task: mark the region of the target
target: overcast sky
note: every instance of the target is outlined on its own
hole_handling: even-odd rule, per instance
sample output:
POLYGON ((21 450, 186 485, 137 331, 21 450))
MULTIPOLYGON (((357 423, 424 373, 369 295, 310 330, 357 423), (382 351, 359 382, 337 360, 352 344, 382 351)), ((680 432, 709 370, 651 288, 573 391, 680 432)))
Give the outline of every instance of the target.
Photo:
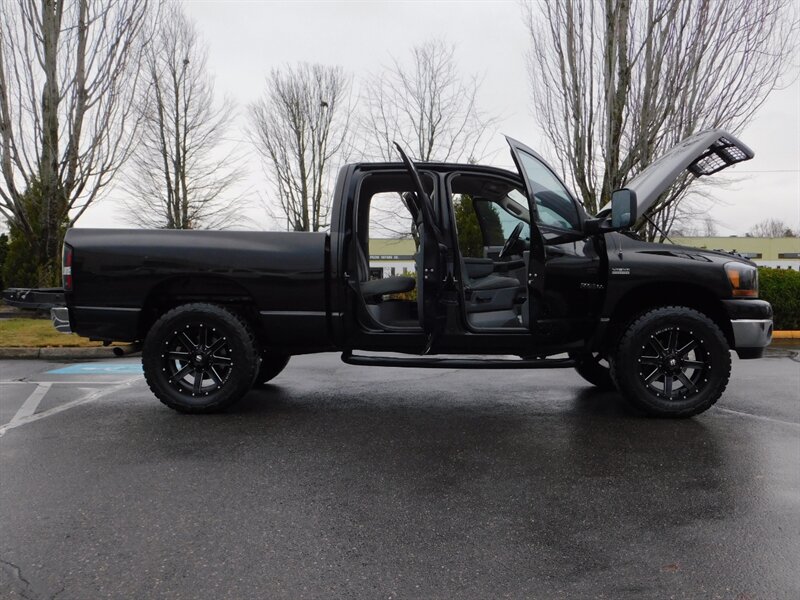
MULTIPOLYGON (((232 143, 247 143, 245 109, 262 93, 266 74, 273 68, 300 61, 340 65, 353 75, 354 81, 389 64, 392 56, 404 59, 412 46, 434 38, 456 43, 456 58, 464 74, 476 73, 484 77, 480 98, 482 111, 502 116, 484 162, 507 167, 512 164, 501 134, 508 134, 547 154, 549 150, 532 113, 525 57, 528 46, 527 33, 516 1, 448 2, 263 2, 190 0, 184 4, 209 47, 209 67, 216 77, 216 93, 229 96, 237 102, 239 119, 229 134, 232 143)), ((739 137, 757 153, 755 159, 725 171, 737 177, 735 183, 715 193, 721 202, 711 210, 720 235, 744 234, 754 223, 769 217, 781 219, 800 230, 800 83, 796 81, 786 89, 774 92, 752 123, 739 137)), ((86 213, 78 226, 122 226, 114 193, 86 213)), ((253 194, 268 192, 260 164, 251 152, 247 185, 253 194)), ((249 211, 254 227, 267 229, 277 226, 260 210, 249 211)))

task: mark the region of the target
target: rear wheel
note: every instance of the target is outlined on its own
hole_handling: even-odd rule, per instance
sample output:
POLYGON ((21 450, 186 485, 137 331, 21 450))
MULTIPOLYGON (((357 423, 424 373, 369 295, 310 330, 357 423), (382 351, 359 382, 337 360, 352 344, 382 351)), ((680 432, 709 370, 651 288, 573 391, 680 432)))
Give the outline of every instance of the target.
POLYGON ((196 303, 180 306, 165 313, 153 326, 147 336, 143 349, 143 364, 145 377, 152 392, 166 405, 178 411, 189 413, 208 413, 221 410, 237 401, 250 389, 255 373, 257 354, 253 335, 247 323, 226 308, 210 304, 196 303))
POLYGON ((728 383, 731 365, 729 347, 723 334, 714 322, 698 311, 685 307, 661 307, 643 314, 630 325, 620 340, 611 364, 611 373, 625 399, 650 415, 664 417, 688 417, 707 410, 719 399, 728 383))
POLYGON ((262 388, 282 371, 287 365, 290 357, 282 355, 270 355, 266 354, 262 356, 260 365, 253 388, 262 388))
POLYGON ((610 372, 610 366, 605 358, 598 353, 571 353, 570 356, 576 362, 575 369, 578 374, 590 383, 603 390, 612 390, 616 388, 610 372))

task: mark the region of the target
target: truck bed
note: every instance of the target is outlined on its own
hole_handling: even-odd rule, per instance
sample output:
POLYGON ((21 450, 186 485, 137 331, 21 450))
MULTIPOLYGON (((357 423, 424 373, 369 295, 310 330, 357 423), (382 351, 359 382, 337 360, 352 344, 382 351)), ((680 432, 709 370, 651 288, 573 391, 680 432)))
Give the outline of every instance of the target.
POLYGON ((249 303, 264 327, 280 346, 290 342, 307 346, 312 339, 323 342, 327 339, 326 316, 326 256, 327 234, 321 233, 285 232, 70 229, 64 242, 73 248, 73 290, 65 294, 73 330, 86 337, 119 341, 139 341, 147 331, 150 309, 178 299, 184 302, 195 297, 199 299, 249 303))

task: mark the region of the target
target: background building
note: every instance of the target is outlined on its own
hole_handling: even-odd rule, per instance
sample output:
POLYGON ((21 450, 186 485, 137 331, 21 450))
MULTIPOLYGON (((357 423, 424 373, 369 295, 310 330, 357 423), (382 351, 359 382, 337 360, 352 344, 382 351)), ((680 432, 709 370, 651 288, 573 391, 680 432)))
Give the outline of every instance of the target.
POLYGON ((800 237, 770 238, 744 237, 732 236, 730 237, 670 237, 677 244, 712 250, 722 250, 730 252, 736 252, 748 258, 760 266, 789 269, 800 270, 800 237))
MULTIPOLYGON (((750 259, 760 266, 797 270, 800 271, 800 238, 796 237, 778 238, 732 237, 670 237, 675 244, 705 249, 736 252, 750 259)), ((369 239, 369 259, 373 277, 385 277, 415 272, 414 254, 416 250, 414 239, 369 239)))
POLYGON ((413 239, 369 239, 369 248, 370 275, 374 278, 380 278, 416 272, 414 257, 416 250, 416 245, 413 239), (382 273, 378 274, 379 269, 382 273))

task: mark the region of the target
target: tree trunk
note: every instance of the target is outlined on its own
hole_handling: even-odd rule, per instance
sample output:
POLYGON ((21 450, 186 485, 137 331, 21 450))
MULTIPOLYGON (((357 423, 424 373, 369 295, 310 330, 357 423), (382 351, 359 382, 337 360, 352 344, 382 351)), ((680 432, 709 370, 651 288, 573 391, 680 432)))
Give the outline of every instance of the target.
POLYGON ((57 66, 57 54, 63 5, 63 0, 42 0, 42 9, 43 59, 45 80, 42 93, 42 150, 39 164, 42 195, 41 217, 39 221, 39 232, 34 232, 35 248, 41 268, 39 274, 39 285, 54 284, 60 251, 62 226, 60 216, 64 208, 65 200, 59 176, 59 123, 58 114, 60 99, 57 66))

